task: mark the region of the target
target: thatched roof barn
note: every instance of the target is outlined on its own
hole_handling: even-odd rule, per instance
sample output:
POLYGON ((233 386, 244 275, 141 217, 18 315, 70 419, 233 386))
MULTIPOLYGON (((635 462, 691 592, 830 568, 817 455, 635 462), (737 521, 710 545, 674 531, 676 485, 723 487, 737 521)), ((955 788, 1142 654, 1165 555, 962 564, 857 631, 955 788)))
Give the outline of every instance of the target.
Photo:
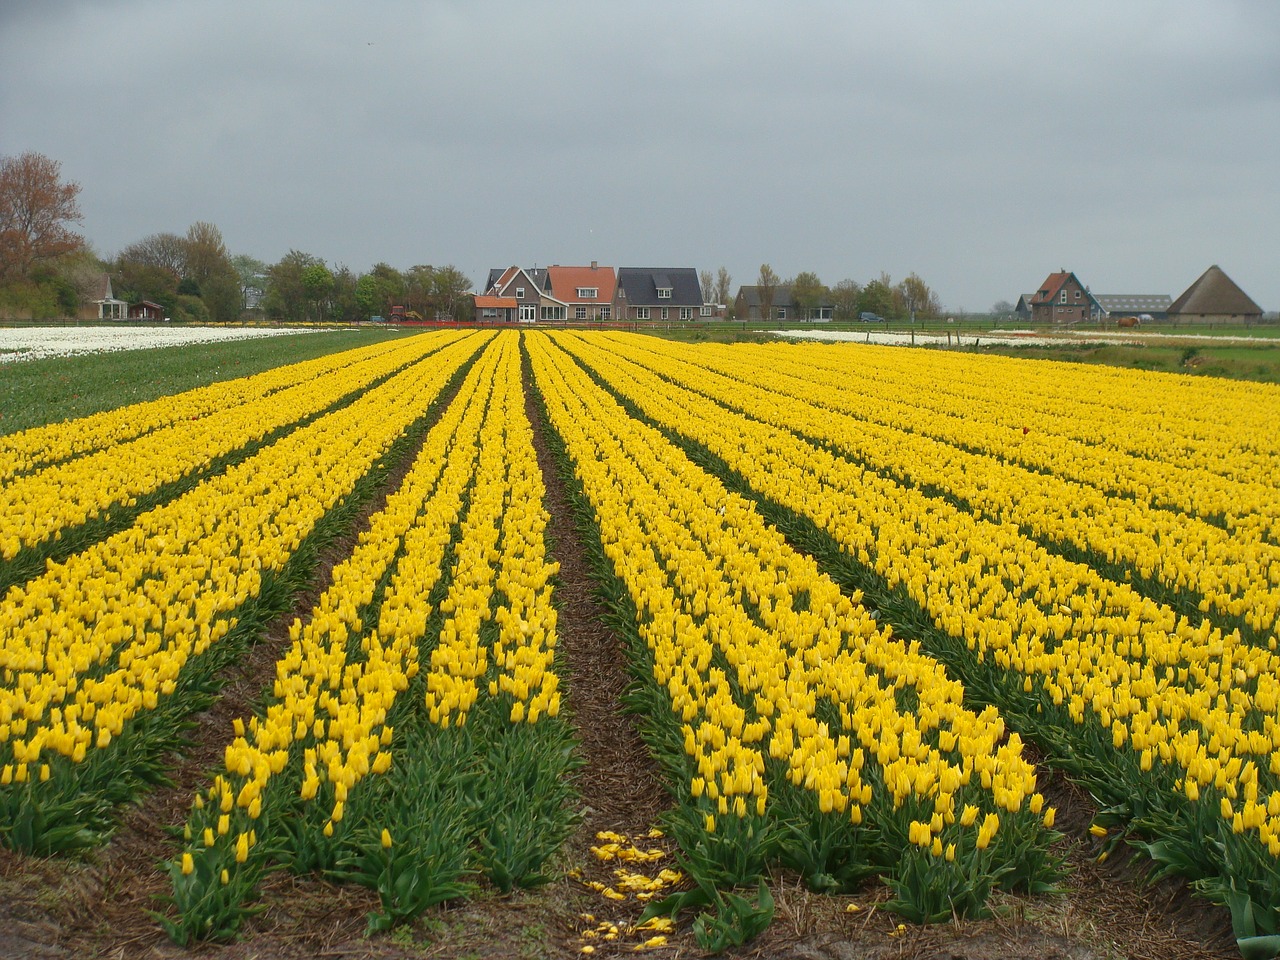
POLYGON ((1246 323, 1261 320, 1262 309, 1217 266, 1213 265, 1168 307, 1168 320, 1202 323, 1246 323))

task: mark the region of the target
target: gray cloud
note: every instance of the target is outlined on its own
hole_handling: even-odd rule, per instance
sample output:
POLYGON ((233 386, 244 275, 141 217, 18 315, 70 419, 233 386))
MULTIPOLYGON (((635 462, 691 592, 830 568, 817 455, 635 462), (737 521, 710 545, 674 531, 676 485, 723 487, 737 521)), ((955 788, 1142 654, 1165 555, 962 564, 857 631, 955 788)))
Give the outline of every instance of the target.
POLYGON ((865 2, 585 2, 269 3, 136 0, 81 4, 59 0, 0 11, 0 153, 41 150, 81 184, 86 234, 104 254, 158 230, 181 230, 197 218, 217 222, 232 249, 273 260, 295 247, 362 271, 375 263, 455 263, 477 282, 489 266, 518 262, 725 265, 743 283, 767 260, 784 276, 812 268, 828 282, 918 271, 952 308, 980 309, 1034 287, 1049 271, 1068 266, 1099 291, 1178 293, 1215 261, 1268 309, 1280 306, 1274 233, 1280 202, 1274 159, 1280 146, 1280 5, 1262 0, 1058 4, 986 0, 960 5, 910 0, 890 6, 865 2))

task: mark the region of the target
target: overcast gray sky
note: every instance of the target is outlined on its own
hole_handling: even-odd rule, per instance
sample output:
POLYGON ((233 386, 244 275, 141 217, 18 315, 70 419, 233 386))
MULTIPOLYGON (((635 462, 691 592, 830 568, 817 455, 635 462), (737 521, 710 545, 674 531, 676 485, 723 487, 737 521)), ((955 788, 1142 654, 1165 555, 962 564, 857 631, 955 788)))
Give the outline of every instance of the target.
POLYGON ((218 224, 230 250, 273 262, 294 247, 362 273, 375 263, 457 265, 478 285, 491 265, 727 266, 736 285, 753 282, 763 261, 784 278, 811 269, 825 282, 918 272, 951 309, 981 310, 1034 289, 1052 270, 1070 268, 1097 293, 1179 293, 1215 262, 1268 311, 1280 308, 1280 8, 1278 0, 1041 0, 708 2, 337 0, 0 0, 0 155, 35 149, 61 162, 64 177, 80 182, 84 234, 104 257, 155 231, 183 232, 196 219, 218 224))

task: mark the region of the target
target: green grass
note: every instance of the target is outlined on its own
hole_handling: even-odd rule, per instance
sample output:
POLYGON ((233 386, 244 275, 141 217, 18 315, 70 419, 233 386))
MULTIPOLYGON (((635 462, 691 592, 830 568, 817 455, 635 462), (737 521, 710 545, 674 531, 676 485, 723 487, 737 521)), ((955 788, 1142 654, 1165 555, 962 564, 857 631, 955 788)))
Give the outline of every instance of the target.
POLYGON ((386 330, 337 330, 250 340, 126 351, 71 357, 12 362, 0 366, 0 435, 79 417, 133 403, 142 402, 212 383, 256 374, 269 369, 376 342, 400 333, 386 330))
POLYGON ((980 352, 1019 358, 1044 359, 1107 365, 1137 369, 1280 384, 1280 343, 1255 346, 1198 344, 1194 346, 1170 345, 1073 345, 984 346, 967 352, 980 352))

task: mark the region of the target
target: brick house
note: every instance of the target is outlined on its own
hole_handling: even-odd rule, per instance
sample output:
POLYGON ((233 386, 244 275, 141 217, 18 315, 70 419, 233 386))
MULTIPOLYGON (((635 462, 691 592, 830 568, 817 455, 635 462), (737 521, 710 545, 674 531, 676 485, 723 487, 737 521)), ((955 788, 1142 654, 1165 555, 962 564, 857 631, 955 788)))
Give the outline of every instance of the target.
POLYGON ((528 269, 512 266, 505 269, 490 269, 485 292, 477 298, 475 319, 479 322, 492 322, 496 319, 512 318, 520 322, 535 322, 539 320, 564 320, 567 314, 567 305, 549 294, 547 271, 543 269, 528 269), (486 315, 486 311, 498 312, 486 315))
POLYGON ((616 278, 612 267, 602 267, 595 261, 588 267, 577 267, 553 265, 547 269, 548 293, 566 306, 568 320, 590 321, 611 320, 613 313, 613 304, 616 286, 616 278))
POLYGON ((1031 299, 1031 321, 1046 323, 1076 323, 1089 320, 1100 308, 1087 289, 1072 272, 1063 270, 1049 275, 1031 299))
POLYGON ((702 316, 704 305, 700 282, 695 267, 666 268, 648 268, 624 267, 618 269, 613 315, 620 320, 692 320, 702 316))
POLYGON ((739 288, 735 301, 735 317, 739 320, 755 320, 825 322, 833 320, 835 307, 833 303, 826 303, 803 310, 794 303, 791 285, 782 284, 774 287, 771 308, 772 317, 762 318, 761 313, 762 306, 759 285, 744 285, 739 288))

